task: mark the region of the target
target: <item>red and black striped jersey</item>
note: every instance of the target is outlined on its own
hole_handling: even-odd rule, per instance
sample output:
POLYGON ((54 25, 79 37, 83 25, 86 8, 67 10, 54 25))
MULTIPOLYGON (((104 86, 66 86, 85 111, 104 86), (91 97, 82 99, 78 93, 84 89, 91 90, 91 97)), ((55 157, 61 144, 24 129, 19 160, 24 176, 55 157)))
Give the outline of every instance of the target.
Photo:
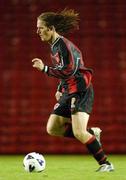
POLYGON ((90 85, 91 81, 92 74, 92 70, 85 67, 84 64, 81 51, 70 41, 62 36, 61 36, 57 38, 51 46, 51 57, 53 66, 45 66, 44 71, 46 73, 50 76, 56 77, 56 78, 60 79, 60 82, 58 88, 59 91, 64 92, 64 91, 70 94, 73 93, 83 91, 90 85))

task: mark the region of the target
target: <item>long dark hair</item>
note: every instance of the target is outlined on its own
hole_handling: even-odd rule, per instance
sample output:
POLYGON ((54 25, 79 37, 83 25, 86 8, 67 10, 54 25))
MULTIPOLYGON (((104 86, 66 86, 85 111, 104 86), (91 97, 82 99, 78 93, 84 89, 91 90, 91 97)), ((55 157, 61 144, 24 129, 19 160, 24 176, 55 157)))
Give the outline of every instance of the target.
POLYGON ((79 14, 72 9, 66 9, 66 7, 63 11, 59 12, 45 12, 43 13, 39 16, 38 17, 39 20, 44 21, 45 25, 50 28, 50 27, 54 26, 56 31, 56 32, 64 34, 65 33, 69 32, 71 30, 75 29, 79 29, 79 14))

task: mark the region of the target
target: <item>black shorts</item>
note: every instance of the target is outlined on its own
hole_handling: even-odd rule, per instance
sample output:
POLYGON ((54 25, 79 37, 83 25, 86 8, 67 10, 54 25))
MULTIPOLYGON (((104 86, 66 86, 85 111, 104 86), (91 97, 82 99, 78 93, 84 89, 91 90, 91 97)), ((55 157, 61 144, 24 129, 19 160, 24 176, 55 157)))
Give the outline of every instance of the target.
POLYGON ((54 114, 65 117, 70 118, 71 118, 71 114, 73 114, 77 112, 85 112, 89 114, 91 113, 94 99, 94 93, 92 85, 91 85, 85 90, 87 91, 77 93, 69 94, 64 93, 61 97, 59 101, 55 104, 54 109, 52 113, 53 114, 54 114))

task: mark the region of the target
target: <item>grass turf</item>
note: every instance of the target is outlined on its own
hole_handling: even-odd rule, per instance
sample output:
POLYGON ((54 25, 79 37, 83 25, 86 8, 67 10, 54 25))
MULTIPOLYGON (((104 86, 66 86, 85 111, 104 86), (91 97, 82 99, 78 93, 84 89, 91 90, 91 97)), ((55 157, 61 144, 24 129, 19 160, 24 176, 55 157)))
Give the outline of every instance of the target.
POLYGON ((23 156, 0 156, 0 180, 85 180, 103 180, 126 180, 126 156, 118 156, 120 155, 109 156, 109 160, 113 163, 115 167, 115 171, 114 172, 104 173, 99 173, 94 171, 99 167, 96 162, 95 162, 91 156, 75 155, 45 155, 46 162, 47 164, 46 168, 43 172, 37 173, 28 173, 24 171, 22 162, 23 160, 23 156))

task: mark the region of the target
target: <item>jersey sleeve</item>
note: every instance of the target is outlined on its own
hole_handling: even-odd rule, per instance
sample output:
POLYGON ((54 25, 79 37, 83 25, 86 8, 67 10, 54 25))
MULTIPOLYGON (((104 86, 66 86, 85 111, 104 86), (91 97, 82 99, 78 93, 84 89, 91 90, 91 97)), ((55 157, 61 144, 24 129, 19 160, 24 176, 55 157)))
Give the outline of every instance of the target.
POLYGON ((59 45, 58 48, 59 58, 59 62, 57 66, 56 67, 46 66, 45 65, 44 72, 46 73, 50 76, 51 76, 61 79, 66 79, 70 77, 73 73, 75 68, 74 66, 74 62, 72 58, 71 57, 71 53, 69 49, 67 47, 64 41, 62 40, 59 45))

